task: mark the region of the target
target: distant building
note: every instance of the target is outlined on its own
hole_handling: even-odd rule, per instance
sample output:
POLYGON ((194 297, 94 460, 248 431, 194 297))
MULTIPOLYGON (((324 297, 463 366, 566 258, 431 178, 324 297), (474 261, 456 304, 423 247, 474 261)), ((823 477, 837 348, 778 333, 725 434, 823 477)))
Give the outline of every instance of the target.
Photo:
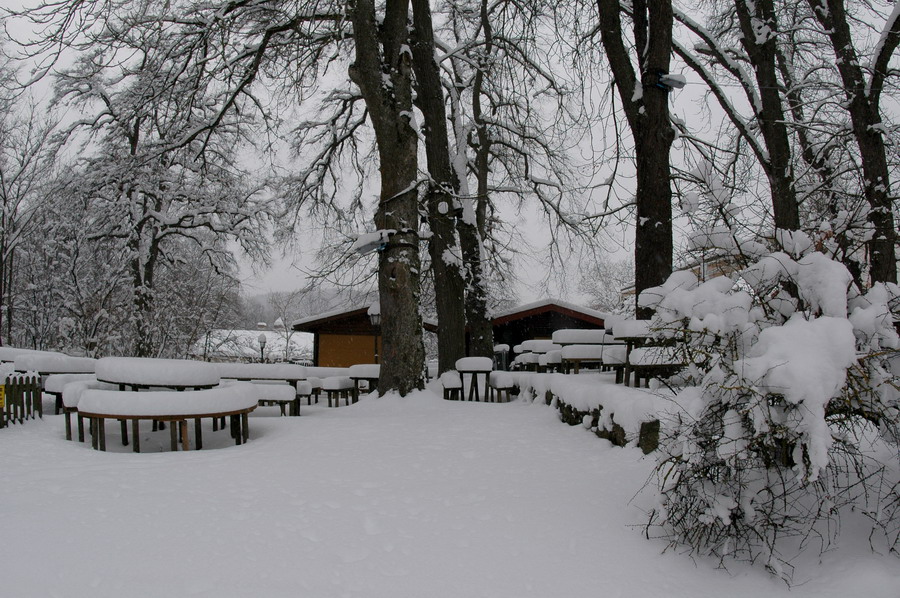
POLYGON ((378 355, 381 349, 380 330, 372 324, 369 314, 370 306, 366 306, 334 311, 305 318, 295 321, 291 325, 293 330, 311 335, 313 339, 312 358, 314 365, 325 367, 346 367, 357 364, 378 363, 378 355))
MULTIPOLYGON (((369 306, 331 312, 298 320, 292 324, 293 330, 313 334, 313 361, 316 366, 344 367, 362 363, 376 363, 381 349, 380 331, 371 322, 369 315, 369 306)), ((550 299, 523 305, 494 314, 492 320, 495 344, 506 344, 511 347, 529 339, 540 338, 550 338, 554 330, 566 328, 603 328, 607 314, 555 299, 550 299)), ((426 331, 437 332, 436 322, 426 321, 424 327, 426 331)))

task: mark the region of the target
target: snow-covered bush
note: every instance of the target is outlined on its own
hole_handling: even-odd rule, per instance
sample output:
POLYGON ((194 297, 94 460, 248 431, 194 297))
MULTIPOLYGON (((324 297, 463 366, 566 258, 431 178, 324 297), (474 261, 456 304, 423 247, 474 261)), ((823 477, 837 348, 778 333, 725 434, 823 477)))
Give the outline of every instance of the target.
POLYGON ((742 271, 701 283, 689 272, 675 273, 664 285, 641 293, 640 303, 657 310, 652 326, 660 337, 675 339, 690 365, 681 376, 685 386, 676 397, 682 409, 661 440, 657 472, 660 501, 647 527, 677 544, 723 560, 734 558, 760 562, 785 579, 790 579, 790 552, 818 538, 822 550, 835 539, 845 506, 868 515, 878 538, 893 552, 900 550, 900 359, 898 335, 893 325, 900 311, 900 286, 880 283, 863 294, 858 291, 845 267, 796 239, 781 246, 797 248, 793 253, 768 253, 742 271))

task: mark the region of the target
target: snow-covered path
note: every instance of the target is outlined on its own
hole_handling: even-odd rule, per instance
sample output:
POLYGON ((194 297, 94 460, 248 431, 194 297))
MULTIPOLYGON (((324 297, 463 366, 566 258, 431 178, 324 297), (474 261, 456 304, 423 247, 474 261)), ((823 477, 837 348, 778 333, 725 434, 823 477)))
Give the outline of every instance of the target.
MULTIPOLYGON (((549 407, 516 402, 501 405, 445 402, 426 392, 413 397, 373 399, 338 409, 302 406, 302 418, 274 418, 275 409, 259 410, 251 417, 251 443, 231 447, 225 433, 206 431, 204 441, 212 451, 134 454, 119 445, 111 423, 108 442, 117 452, 102 453, 64 439, 61 415, 0 431, 0 540, 4 554, 0 571, 0 596, 132 597, 183 596, 238 597, 540 597, 689 596, 693 597, 822 596, 900 597, 900 560, 868 553, 861 539, 845 533, 849 547, 826 555, 822 566, 808 566, 797 573, 797 581, 810 580, 791 591, 760 569, 737 567, 729 574, 673 553, 661 554, 662 544, 645 540, 638 527, 649 494, 629 503, 653 466, 637 449, 614 449, 585 430, 561 425, 549 407)), ((167 443, 168 432, 144 433, 141 446, 167 443)))

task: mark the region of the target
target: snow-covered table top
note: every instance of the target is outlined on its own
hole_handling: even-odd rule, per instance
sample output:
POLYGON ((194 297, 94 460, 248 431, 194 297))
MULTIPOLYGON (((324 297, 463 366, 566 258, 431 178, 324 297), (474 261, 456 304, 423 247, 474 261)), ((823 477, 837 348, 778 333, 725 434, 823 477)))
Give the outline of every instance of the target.
POLYGON ((623 320, 614 324, 613 333, 616 339, 638 339, 650 336, 650 320, 623 320))
POLYGON ((96 358, 72 357, 63 354, 45 353, 26 353, 15 356, 15 370, 22 372, 33 371, 45 374, 80 373, 94 373, 97 362, 96 358))
POLYGON ((605 342, 606 331, 603 329, 561 329, 552 332, 552 340, 554 343, 567 345, 576 344, 601 344, 605 342))
POLYGON ((220 381, 219 371, 214 364, 201 361, 121 357, 101 358, 97 363, 96 374, 98 380, 109 383, 136 386, 178 388, 198 388, 218 385, 220 381))
POLYGON ((351 379, 377 379, 380 375, 380 364, 357 364, 349 367, 349 371, 348 374, 351 379))
POLYGON ((486 357, 464 357, 456 361, 456 369, 461 372, 469 373, 474 372, 488 372, 493 370, 493 359, 486 357))
POLYGON ((274 380, 295 381, 306 379, 307 375, 306 367, 298 364, 284 363, 216 363, 215 366, 222 378, 245 380, 274 380))

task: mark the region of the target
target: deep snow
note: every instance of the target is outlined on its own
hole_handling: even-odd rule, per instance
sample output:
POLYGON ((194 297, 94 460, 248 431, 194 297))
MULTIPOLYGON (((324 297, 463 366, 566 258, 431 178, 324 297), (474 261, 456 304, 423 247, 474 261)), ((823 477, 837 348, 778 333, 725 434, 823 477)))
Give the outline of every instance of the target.
MULTIPOLYGON (((864 535, 846 520, 840 546, 819 559, 814 551, 798 557, 793 590, 760 569, 736 564, 727 573, 706 560, 695 561, 642 536, 643 507, 653 502, 652 492, 637 495, 655 462, 635 449, 616 449, 583 428, 562 425, 551 407, 518 401, 506 404, 445 402, 428 392, 409 397, 366 398, 351 407, 302 406, 300 418, 276 418, 277 408, 260 408, 251 417, 251 442, 233 447, 225 432, 204 431, 204 451, 133 454, 118 443, 117 426, 109 424, 107 454, 64 439, 62 415, 0 430, 0 531, 4 553, 0 575, 0 596, 231 597, 550 597, 820 597, 856 595, 891 598, 900 597, 900 559, 870 552, 864 535)), ((168 431, 151 433, 148 425, 142 434, 142 450, 168 445, 168 431)))

